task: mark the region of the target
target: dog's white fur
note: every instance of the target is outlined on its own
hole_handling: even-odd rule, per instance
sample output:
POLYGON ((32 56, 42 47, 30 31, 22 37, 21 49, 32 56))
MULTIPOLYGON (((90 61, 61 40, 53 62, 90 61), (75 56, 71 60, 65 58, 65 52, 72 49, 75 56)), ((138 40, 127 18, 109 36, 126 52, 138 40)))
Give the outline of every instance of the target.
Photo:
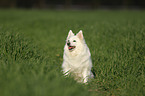
POLYGON ((89 49, 86 44, 84 38, 82 31, 81 29, 75 36, 74 33, 70 30, 68 35, 67 38, 66 43, 64 47, 63 62, 62 66, 64 75, 66 75, 73 74, 73 75, 78 82, 82 82, 84 83, 88 82, 89 79, 94 77, 92 72, 91 71, 92 66, 91 55, 89 49), (69 47, 67 43, 69 42, 70 44, 70 46, 74 46, 76 47, 72 50, 68 50, 70 49, 67 47, 69 47), (75 43, 74 41, 75 39, 75 43))

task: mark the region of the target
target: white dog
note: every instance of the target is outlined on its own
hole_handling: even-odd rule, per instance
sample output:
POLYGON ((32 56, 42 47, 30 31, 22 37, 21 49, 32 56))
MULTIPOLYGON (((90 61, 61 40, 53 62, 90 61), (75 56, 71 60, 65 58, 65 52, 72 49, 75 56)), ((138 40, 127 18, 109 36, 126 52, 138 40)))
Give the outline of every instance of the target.
POLYGON ((82 33, 82 30, 80 30, 75 36, 74 33, 70 30, 68 35, 67 38, 66 43, 64 47, 63 62, 62 66, 64 75, 68 75, 70 74, 74 76, 75 80, 79 81, 77 82, 81 82, 85 83, 88 82, 89 79, 94 77, 92 72, 91 71, 92 66, 91 55, 89 49, 86 44, 82 33))

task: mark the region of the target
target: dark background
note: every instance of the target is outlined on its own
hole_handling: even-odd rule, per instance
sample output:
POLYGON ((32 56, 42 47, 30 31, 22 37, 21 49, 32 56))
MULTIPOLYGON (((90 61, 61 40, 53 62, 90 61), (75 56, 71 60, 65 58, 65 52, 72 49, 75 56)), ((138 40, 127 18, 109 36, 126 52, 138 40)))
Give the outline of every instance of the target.
POLYGON ((125 8, 126 9, 145 9, 145 0, 0 0, 0 8, 25 8, 29 9, 33 8, 42 9, 95 9, 99 8, 114 9, 121 9, 125 8))

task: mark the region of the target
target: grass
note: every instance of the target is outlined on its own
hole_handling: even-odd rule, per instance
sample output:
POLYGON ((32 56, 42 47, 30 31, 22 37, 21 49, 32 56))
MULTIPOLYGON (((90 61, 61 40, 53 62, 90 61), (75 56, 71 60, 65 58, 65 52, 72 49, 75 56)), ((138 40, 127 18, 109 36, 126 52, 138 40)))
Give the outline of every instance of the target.
POLYGON ((74 11, 38 10, 0 10, 0 96, 97 96, 107 96, 144 96, 145 94, 145 27, 145 11, 129 11, 125 10, 111 11, 100 10, 92 11, 74 11), (92 57, 93 65, 93 69, 92 69, 95 74, 95 78, 87 85, 79 84, 75 82, 72 78, 64 78, 61 71, 61 66, 63 59, 63 49, 65 42, 66 36, 71 28, 75 34, 81 29, 83 30, 84 36, 87 44, 90 49, 92 57))

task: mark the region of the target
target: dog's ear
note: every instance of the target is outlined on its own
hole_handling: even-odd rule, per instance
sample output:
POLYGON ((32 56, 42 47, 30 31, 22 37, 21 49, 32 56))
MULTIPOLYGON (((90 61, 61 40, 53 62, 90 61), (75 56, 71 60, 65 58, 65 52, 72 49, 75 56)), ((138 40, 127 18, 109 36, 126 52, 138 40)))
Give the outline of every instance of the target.
POLYGON ((83 40, 84 37, 83 34, 82 30, 81 30, 75 35, 82 40, 83 40))
POLYGON ((74 36, 74 34, 71 29, 68 34, 67 39, 71 36, 74 36))

